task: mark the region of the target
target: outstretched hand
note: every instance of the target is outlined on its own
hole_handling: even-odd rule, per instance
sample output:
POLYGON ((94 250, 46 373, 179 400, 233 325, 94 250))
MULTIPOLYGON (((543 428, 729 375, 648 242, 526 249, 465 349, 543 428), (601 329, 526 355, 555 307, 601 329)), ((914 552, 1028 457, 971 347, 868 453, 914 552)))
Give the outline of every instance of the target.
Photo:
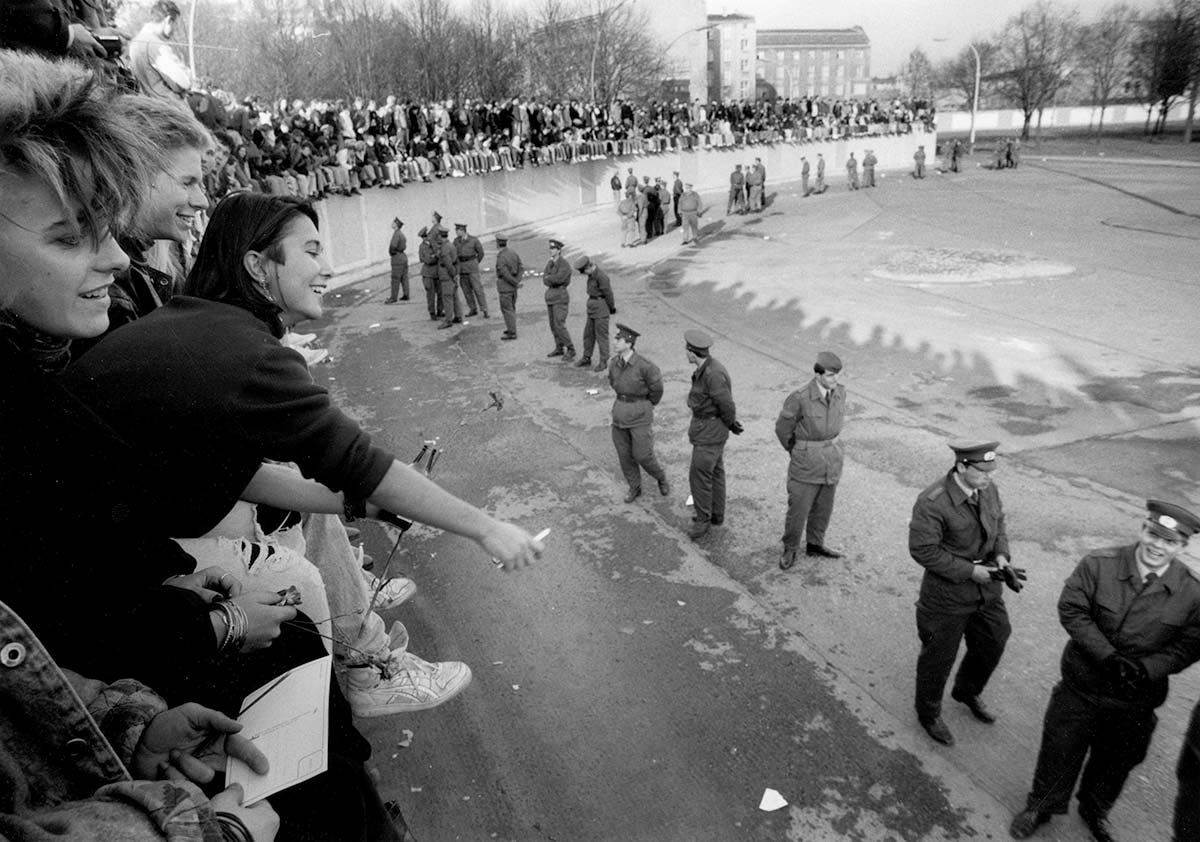
POLYGON ((492 556, 498 566, 502 566, 506 571, 530 565, 540 557, 545 548, 543 544, 521 528, 507 522, 495 521, 479 540, 480 545, 492 556))

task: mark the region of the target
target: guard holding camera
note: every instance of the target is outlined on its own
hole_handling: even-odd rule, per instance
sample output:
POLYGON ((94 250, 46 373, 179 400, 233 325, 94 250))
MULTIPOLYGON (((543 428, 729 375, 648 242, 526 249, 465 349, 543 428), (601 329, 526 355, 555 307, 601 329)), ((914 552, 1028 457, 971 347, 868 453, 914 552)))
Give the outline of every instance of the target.
POLYGON ((1006 575, 1010 557, 1002 503, 992 477, 998 465, 996 452, 999 442, 951 442, 955 463, 947 474, 921 492, 913 508, 909 531, 910 556, 925 569, 915 615, 921 648, 917 663, 915 706, 920 723, 933 740, 951 747, 955 739, 941 716, 942 696, 963 639, 967 650, 955 678, 950 696, 968 707, 978 721, 990 724, 996 720, 980 697, 1002 655, 1011 629, 1003 598, 1005 575, 1015 591, 1022 585, 1017 569, 1006 575))
POLYGON ((1055 814, 1065 813, 1079 774, 1079 815, 1097 842, 1114 840, 1106 818, 1129 774, 1144 759, 1158 720, 1154 711, 1166 700, 1170 675, 1178 673, 1200 658, 1200 584, 1178 558, 1191 536, 1200 531, 1200 517, 1183 507, 1151 499, 1136 543, 1094 551, 1085 556, 1065 583, 1058 604, 1059 620, 1070 636, 1061 659, 1061 680, 1054 688, 1045 714, 1042 740, 1027 807, 1012 820, 1010 835, 1024 840, 1055 814))

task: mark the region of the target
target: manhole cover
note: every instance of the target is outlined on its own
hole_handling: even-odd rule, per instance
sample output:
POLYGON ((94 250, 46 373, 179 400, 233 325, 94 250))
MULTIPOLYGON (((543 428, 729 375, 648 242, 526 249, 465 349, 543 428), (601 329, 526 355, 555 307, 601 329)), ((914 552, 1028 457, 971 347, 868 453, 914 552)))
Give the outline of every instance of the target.
POLYGON ((871 274, 881 279, 920 284, 966 284, 1066 276, 1073 272, 1075 267, 1033 255, 999 250, 978 249, 970 250, 943 248, 911 249, 894 253, 880 266, 872 270, 871 274))

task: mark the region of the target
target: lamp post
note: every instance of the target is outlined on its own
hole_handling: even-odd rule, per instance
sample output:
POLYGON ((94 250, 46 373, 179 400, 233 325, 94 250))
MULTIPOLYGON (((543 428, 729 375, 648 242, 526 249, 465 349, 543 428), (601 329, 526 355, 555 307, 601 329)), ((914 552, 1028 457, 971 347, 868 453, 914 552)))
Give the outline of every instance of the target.
MULTIPOLYGON (((974 94, 972 98, 968 150, 972 154, 976 135, 975 126, 981 82, 981 55, 973 43, 968 42, 968 46, 972 53, 975 61, 974 94)), ((947 38, 940 37, 931 39, 936 42, 947 42, 947 38)))

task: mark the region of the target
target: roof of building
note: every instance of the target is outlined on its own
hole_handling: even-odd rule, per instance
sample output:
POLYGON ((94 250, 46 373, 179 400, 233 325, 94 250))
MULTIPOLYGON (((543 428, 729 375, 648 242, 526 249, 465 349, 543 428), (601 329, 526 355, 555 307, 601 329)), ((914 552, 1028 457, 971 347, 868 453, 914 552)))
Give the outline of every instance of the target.
POLYGON ((711 14, 707 15, 707 20, 712 23, 739 21, 753 21, 755 17, 747 15, 734 13, 725 15, 715 14, 711 14))
POLYGON ((779 29, 773 30, 759 29, 756 34, 757 46, 761 48, 766 47, 812 47, 835 46, 870 46, 870 41, 862 27, 857 26, 849 29, 779 29))

